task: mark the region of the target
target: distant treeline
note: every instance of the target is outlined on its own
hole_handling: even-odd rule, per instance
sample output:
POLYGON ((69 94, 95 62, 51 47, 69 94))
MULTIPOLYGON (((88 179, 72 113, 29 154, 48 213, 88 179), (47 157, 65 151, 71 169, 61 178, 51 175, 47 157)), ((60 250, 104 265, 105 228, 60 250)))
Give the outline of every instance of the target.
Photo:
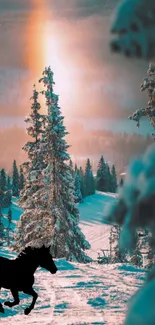
POLYGON ((128 164, 131 158, 132 158, 143 153, 150 144, 154 143, 153 139, 151 135, 144 136, 137 134, 117 133, 117 134, 110 131, 102 130, 104 131, 98 130, 93 131, 88 131, 83 134, 79 133, 74 137, 68 136, 71 143, 72 141, 72 146, 70 152, 77 161, 79 163, 83 166, 85 165, 84 157, 91 157, 93 168, 96 172, 97 168, 98 160, 99 156, 103 154, 104 158, 112 165, 113 164, 115 165, 118 176, 128 164), (83 161, 84 162, 80 161, 80 156, 83 157, 83 161))
POLYGON ((75 164, 75 167, 73 167, 73 163, 71 159, 70 162, 70 166, 74 180, 74 186, 75 194, 74 192, 76 202, 83 202, 83 199, 88 196, 91 195, 95 194, 96 190, 103 192, 109 192, 116 193, 118 185, 117 178, 116 170, 114 165, 113 164, 110 171, 110 169, 109 164, 105 161, 103 156, 101 156, 98 162, 97 171, 95 176, 94 174, 90 159, 88 158, 86 162, 85 168, 79 167, 75 164))
MULTIPOLYGON (((115 165, 117 172, 118 176, 128 164, 130 160, 133 156, 141 154, 153 141, 152 136, 148 135, 147 137, 140 135, 136 134, 118 133, 117 134, 107 130, 85 130, 81 124, 78 124, 73 127, 70 126, 68 129, 70 133, 67 137, 67 141, 71 146, 68 152, 71 154, 73 161, 84 168, 86 163, 87 158, 90 157, 93 169, 93 171, 97 172, 97 165, 100 157, 103 155, 105 160, 109 162, 110 166, 115 165)), ((28 135, 26 133, 24 128, 13 127, 9 129, 5 129, 0 132, 0 146, 1 150, 0 163, 0 168, 5 168, 8 170, 8 174, 11 175, 12 166, 12 162, 15 157, 18 165, 22 164, 26 159, 26 155, 22 148, 29 139, 28 135)))
POLYGON ((24 176, 22 168, 21 167, 19 172, 17 167, 16 160, 14 160, 13 163, 11 177, 7 174, 7 172, 3 167, 0 171, 0 211, 2 208, 6 208, 10 206, 12 198, 12 196, 14 196, 18 197, 20 193, 20 190, 22 190, 24 186, 24 176))

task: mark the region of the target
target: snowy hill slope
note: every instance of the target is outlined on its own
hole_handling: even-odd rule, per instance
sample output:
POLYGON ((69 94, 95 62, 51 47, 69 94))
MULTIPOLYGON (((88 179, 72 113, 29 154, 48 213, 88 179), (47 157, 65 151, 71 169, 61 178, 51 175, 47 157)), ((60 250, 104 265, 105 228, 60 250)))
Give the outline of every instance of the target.
POLYGON ((106 224, 103 223, 103 213, 105 206, 105 205, 113 203, 117 196, 116 194, 97 192, 96 193, 96 194, 85 198, 85 202, 79 205, 80 215, 80 226, 87 239, 90 243, 91 245, 91 249, 86 253, 94 259, 98 258, 98 253, 103 249, 109 249, 109 240, 110 226, 106 224))
MULTIPOLYGON (((69 263, 65 259, 55 260, 59 270, 55 276, 49 273, 40 269, 35 273, 35 288, 39 295, 35 308, 28 317, 23 314, 24 307, 27 307, 32 298, 21 293, 21 304, 11 309, 5 306, 5 314, 0 314, 0 323, 10 325, 19 324, 28 325, 38 325, 42 323, 42 325, 91 325, 95 324, 101 325, 105 324, 110 325, 122 325, 128 300, 133 293, 143 282, 145 275, 144 270, 138 270, 131 266, 111 265, 99 265, 94 262, 90 264, 69 263)), ((103 224, 102 219, 103 210, 104 206, 115 199, 115 195, 98 193, 93 196, 86 198, 85 202, 79 205, 81 218, 80 225, 87 238, 92 246, 91 250, 88 251, 88 254, 96 259, 98 251, 102 248, 107 248, 110 226, 103 224)), ((2 301, 6 301, 8 294, 11 298, 9 291, 4 290, 0 293, 2 301)), ((17 217, 17 208, 14 204, 12 208, 13 216, 17 217)), ((3 250, 3 255, 10 255, 3 250)))

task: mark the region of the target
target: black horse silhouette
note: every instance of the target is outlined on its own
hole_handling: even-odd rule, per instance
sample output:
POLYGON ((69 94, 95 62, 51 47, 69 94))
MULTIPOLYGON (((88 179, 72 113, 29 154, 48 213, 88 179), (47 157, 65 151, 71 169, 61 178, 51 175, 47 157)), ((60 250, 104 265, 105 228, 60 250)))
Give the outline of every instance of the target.
MULTIPOLYGON (((32 296, 33 298, 32 302, 30 306, 24 310, 25 315, 28 315, 34 307, 37 299, 38 295, 32 287, 34 283, 34 274, 38 266, 42 267, 49 271, 54 275, 58 270, 54 262, 50 253, 50 247, 43 246, 40 248, 33 248, 29 246, 22 251, 16 258, 11 260, 0 256, 0 289, 3 288, 10 289, 14 300, 13 302, 7 301, 3 304, 9 307, 12 307, 20 303, 18 292, 21 291, 27 294, 32 296)), ((4 314, 4 308, 0 302, 0 312, 4 314)))

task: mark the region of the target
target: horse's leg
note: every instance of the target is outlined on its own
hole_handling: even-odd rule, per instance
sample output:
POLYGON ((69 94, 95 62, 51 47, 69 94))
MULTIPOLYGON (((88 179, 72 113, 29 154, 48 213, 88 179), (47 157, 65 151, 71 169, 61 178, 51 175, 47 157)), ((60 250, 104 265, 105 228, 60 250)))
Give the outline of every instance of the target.
POLYGON ((14 299, 14 301, 13 302, 7 301, 3 304, 7 306, 9 307, 12 307, 19 304, 20 300, 19 299, 18 290, 16 289, 10 289, 13 297, 14 299))
MULTIPOLYGON (((4 313, 4 309, 2 303, 0 303, 0 313, 4 313)), ((0 289, 1 291, 1 286, 0 289)))
POLYGON ((5 312, 2 304, 0 302, 0 313, 4 313, 5 312))
POLYGON ((34 307, 37 299, 38 298, 38 294, 36 293, 32 287, 28 288, 26 288, 22 291, 25 293, 32 296, 33 298, 31 305, 24 310, 25 315, 28 315, 34 307))

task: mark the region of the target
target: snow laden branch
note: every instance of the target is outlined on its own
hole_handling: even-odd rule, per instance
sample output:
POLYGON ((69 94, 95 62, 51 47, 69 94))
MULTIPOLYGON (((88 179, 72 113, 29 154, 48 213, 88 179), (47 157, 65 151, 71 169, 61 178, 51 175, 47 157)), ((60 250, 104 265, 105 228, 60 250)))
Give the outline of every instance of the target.
POLYGON ((130 116, 129 119, 136 121, 138 127, 140 126, 140 122, 141 118, 145 117, 149 118, 150 122, 154 129, 155 129, 155 66, 153 66, 150 62, 149 68, 147 71, 147 76, 149 77, 144 78, 140 88, 141 91, 146 91, 148 95, 148 104, 146 108, 143 108, 139 109, 130 116))
MULTIPOLYGON (((125 248, 131 252, 135 249, 137 238, 136 233, 138 229, 148 230, 150 234, 150 245, 153 251, 155 248, 155 145, 149 147, 141 159, 136 159, 132 161, 128 169, 124 184, 119 191, 119 197, 115 204, 112 206, 107 214, 106 221, 111 222, 109 223, 120 225, 122 229, 120 240, 120 248, 121 250, 125 248)), ((130 303, 126 319, 124 325, 135 325, 139 324, 144 325, 153 325, 155 322, 155 310, 154 306, 155 298, 155 266, 148 274, 148 276, 144 285, 133 297, 130 303)))
POLYGON ((117 38, 111 41, 110 45, 113 52, 121 53, 128 57, 134 57, 146 59, 151 59, 155 57, 155 0, 123 0, 117 9, 116 16, 111 28, 111 33, 116 34, 117 38))

